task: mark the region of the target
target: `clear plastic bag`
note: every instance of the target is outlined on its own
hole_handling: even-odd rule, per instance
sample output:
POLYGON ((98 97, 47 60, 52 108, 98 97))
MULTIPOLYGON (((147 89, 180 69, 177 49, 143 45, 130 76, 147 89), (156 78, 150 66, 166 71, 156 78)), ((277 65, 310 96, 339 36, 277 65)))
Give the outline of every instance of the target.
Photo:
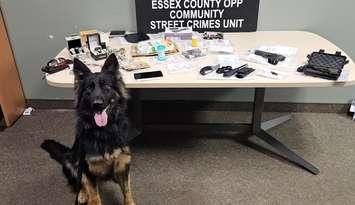
POLYGON ((233 53, 234 51, 234 49, 231 42, 229 40, 219 39, 215 39, 211 40, 204 40, 205 47, 207 48, 209 52, 214 53, 233 53))
POLYGON ((279 45, 263 45, 253 49, 249 50, 249 52, 244 54, 245 55, 241 55, 241 59, 247 61, 260 64, 269 66, 272 68, 280 67, 283 68, 289 68, 296 69, 299 63, 298 60, 297 56, 298 52, 298 48, 290 47, 279 45), (268 58, 260 56, 255 54, 255 51, 260 51, 274 54, 278 54, 285 57, 284 60, 282 60, 278 61, 276 65, 272 64, 268 61, 268 58))

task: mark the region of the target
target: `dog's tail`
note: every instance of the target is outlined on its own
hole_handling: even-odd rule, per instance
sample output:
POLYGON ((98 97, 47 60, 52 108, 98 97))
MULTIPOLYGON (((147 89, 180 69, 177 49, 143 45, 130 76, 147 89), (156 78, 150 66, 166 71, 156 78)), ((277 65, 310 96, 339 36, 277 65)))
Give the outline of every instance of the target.
POLYGON ((71 149, 68 147, 61 144, 60 143, 53 140, 43 140, 45 141, 41 144, 41 148, 48 152, 50 155, 50 157, 62 165, 64 175, 65 175, 67 179, 69 184, 73 189, 74 192, 78 192, 80 190, 81 182, 81 175, 78 171, 79 163, 76 163, 75 159, 72 158, 71 153, 71 149))
POLYGON ((67 147, 53 140, 46 140, 41 144, 41 148, 48 152, 50 155, 50 157, 58 162, 63 165, 65 163, 66 157, 65 159, 66 153, 68 153, 70 151, 69 147, 67 147))

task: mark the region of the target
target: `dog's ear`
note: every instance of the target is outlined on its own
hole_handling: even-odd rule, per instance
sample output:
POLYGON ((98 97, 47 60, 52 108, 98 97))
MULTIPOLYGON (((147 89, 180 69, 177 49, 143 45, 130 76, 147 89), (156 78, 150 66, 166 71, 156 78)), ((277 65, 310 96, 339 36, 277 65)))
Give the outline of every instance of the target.
POLYGON ((74 57, 74 61, 73 70, 75 78, 74 79, 74 105, 76 109, 79 106, 81 97, 82 95, 83 88, 80 86, 80 82, 87 76, 91 73, 90 69, 83 63, 78 59, 74 57))
POLYGON ((128 99, 129 97, 128 91, 126 89, 121 75, 119 69, 119 64, 117 58, 115 54, 111 54, 106 60, 102 68, 102 72, 104 72, 114 76, 115 84, 115 90, 120 93, 120 94, 123 98, 128 99))
POLYGON ((74 57, 73 70, 75 76, 75 80, 79 80, 79 81, 83 79, 89 74, 91 73, 90 69, 83 63, 79 60, 80 59, 75 58, 74 57))
POLYGON ((111 54, 106 60, 102 68, 102 72, 110 73, 111 74, 118 77, 119 79, 119 75, 120 75, 118 71, 119 69, 119 64, 117 58, 115 54, 111 54))

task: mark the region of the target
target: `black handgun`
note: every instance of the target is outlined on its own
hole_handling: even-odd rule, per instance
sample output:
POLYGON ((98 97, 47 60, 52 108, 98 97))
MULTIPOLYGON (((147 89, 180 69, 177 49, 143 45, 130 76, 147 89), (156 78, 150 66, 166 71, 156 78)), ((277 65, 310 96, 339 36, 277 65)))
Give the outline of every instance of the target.
POLYGON ((255 50, 254 54, 260 56, 264 57, 264 58, 268 59, 268 63, 269 63, 273 65, 277 65, 279 63, 277 62, 283 61, 287 58, 286 57, 280 54, 272 53, 259 50, 255 50))

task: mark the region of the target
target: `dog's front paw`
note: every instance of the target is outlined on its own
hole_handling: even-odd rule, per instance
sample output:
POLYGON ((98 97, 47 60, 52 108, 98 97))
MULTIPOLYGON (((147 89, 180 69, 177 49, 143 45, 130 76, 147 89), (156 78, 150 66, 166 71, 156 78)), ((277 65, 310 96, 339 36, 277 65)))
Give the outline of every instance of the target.
POLYGON ((80 191, 77 196, 77 204, 80 205, 86 205, 88 201, 88 197, 87 193, 83 190, 80 190, 80 191))

